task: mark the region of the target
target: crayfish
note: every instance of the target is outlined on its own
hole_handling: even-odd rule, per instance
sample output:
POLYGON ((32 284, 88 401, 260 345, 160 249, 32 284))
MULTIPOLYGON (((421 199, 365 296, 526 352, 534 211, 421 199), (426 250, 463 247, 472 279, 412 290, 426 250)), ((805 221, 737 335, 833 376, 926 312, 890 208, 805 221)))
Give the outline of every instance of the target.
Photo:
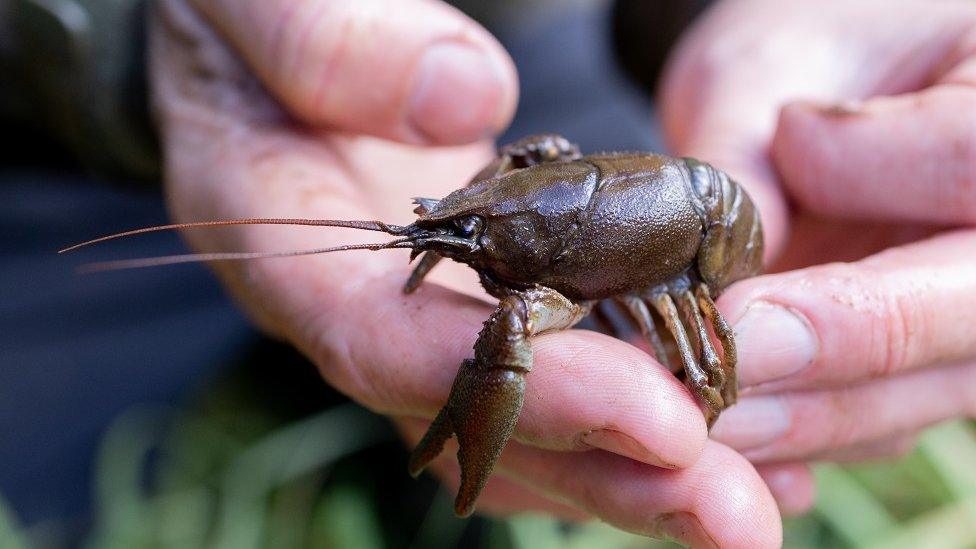
POLYGON ((474 358, 463 361, 447 401, 412 454, 408 470, 416 477, 442 450, 447 439, 457 436, 461 482, 454 509, 459 516, 469 516, 518 420, 523 403, 526 375, 532 368, 531 336, 569 328, 583 319, 599 301, 608 299, 626 308, 662 364, 671 365, 700 400, 709 426, 737 399, 735 343, 733 333, 713 301, 731 283, 761 272, 763 240, 759 214, 744 189, 722 172, 701 161, 646 153, 608 153, 583 156, 577 146, 557 135, 537 135, 510 144, 466 186, 440 199, 415 198, 417 219, 405 227, 382 222, 296 219, 249 219, 176 224, 128 231, 79 244, 63 251, 117 237, 166 229, 239 224, 288 224, 347 227, 384 232, 397 237, 388 243, 351 245, 281 253, 210 253, 111 262, 100 267, 123 268, 183 262, 302 255, 356 249, 411 249, 411 259, 421 256, 403 291, 412 292, 443 257, 473 267, 486 291, 500 301, 474 343, 474 358), (661 324, 671 334, 667 346, 657 330, 661 324), (721 357, 712 343, 709 326, 722 347, 721 357))

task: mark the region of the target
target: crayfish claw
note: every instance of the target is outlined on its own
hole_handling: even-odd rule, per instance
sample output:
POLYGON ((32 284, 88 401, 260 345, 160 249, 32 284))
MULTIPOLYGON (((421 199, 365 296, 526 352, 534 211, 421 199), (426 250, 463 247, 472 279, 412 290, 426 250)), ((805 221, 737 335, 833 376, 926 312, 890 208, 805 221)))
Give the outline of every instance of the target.
POLYGON ((416 479, 433 459, 434 459, 442 452, 446 441, 452 437, 454 433, 446 406, 438 414, 421 440, 411 454, 408 466, 409 474, 416 479))
POLYGON ((501 453, 514 430, 524 401, 525 381, 523 372, 482 366, 475 361, 465 361, 448 404, 449 411, 457 435, 459 447, 457 456, 461 471, 460 486, 455 503, 455 513, 461 517, 469 516, 473 512, 475 503, 488 480, 501 453))
POLYGON ((465 360, 456 378, 447 404, 439 413, 423 438, 411 455, 409 469, 411 475, 418 476, 428 464, 440 454, 446 441, 453 435, 457 435, 459 447, 457 457, 461 472, 461 483, 455 503, 455 513, 462 518, 468 516, 473 512, 477 499, 487 482, 501 453, 514 430, 524 400, 525 380, 521 372, 479 365, 475 360, 465 360))
POLYGON ((577 323, 589 310, 592 302, 574 303, 555 291, 544 287, 536 287, 504 297, 485 324, 474 347, 476 359, 464 360, 452 386, 448 400, 411 456, 410 471, 415 476, 442 451, 445 442, 453 435, 457 436, 461 482, 455 505, 455 513, 462 517, 470 515, 516 425, 524 402, 525 376, 532 368, 531 336, 551 329, 564 329, 577 323))

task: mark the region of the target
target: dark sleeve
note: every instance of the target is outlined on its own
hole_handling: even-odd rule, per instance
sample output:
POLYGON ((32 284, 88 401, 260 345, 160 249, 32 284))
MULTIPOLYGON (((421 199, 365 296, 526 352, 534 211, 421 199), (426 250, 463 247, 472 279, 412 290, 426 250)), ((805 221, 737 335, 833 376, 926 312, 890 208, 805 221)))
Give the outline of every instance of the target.
MULTIPOLYGON (((73 162, 100 174, 152 180, 158 172, 158 152, 148 113, 144 56, 145 48, 145 2, 141 0, 9 0, 0 3, 0 68, 5 82, 0 87, 0 118, 4 120, 5 134, 13 131, 49 139, 56 147, 33 147, 52 151, 52 155, 71 156, 73 162)), ((62 159, 51 158, 53 164, 63 163, 62 159)))
POLYGON ((714 1, 708 0, 616 0, 611 18, 615 51, 619 62, 625 72, 640 88, 648 93, 653 93, 669 52, 686 29, 714 1))

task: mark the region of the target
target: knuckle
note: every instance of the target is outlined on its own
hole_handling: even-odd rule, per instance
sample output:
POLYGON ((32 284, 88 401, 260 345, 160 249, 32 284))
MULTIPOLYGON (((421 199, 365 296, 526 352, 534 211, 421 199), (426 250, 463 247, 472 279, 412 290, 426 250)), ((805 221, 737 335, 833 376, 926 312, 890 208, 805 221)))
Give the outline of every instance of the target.
POLYGON ((917 365, 924 353, 925 342, 930 339, 926 313, 925 292, 922 287, 910 284, 886 285, 886 289, 878 289, 884 296, 885 307, 883 324, 886 335, 885 356, 880 374, 885 375, 897 372, 917 365))
POLYGON ((875 373, 879 376, 887 376, 902 370, 908 365, 912 341, 914 312, 910 300, 898 295, 889 295, 882 298, 884 303, 884 317, 881 323, 884 336, 882 350, 882 358, 875 373))
POLYGON ((924 301, 924 288, 903 282, 889 276, 883 268, 876 268, 872 260, 855 263, 836 264, 825 270, 828 293, 825 297, 842 306, 839 329, 860 331, 858 339, 863 342, 852 348, 861 358, 870 377, 884 377, 911 367, 920 357, 920 346, 927 336, 924 301))

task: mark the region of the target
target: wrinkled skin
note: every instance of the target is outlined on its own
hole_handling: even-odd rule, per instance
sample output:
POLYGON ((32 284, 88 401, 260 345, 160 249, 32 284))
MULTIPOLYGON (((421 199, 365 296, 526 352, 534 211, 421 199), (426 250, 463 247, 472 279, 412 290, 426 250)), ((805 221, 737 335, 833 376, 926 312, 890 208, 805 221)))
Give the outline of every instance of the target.
POLYGON ((582 156, 577 147, 558 135, 531 136, 509 146, 465 187, 440 200, 417 198, 419 219, 413 224, 396 230, 415 243, 414 254, 426 252, 403 289, 410 294, 443 256, 475 268, 486 291, 501 301, 474 343, 475 358, 463 362, 449 397, 411 457, 410 472, 416 476, 441 452, 447 439, 457 435, 461 483, 454 509, 458 515, 469 516, 515 426, 525 398, 525 376, 532 368, 531 336, 572 327, 588 314, 596 301, 612 297, 626 308, 664 365, 671 359, 655 325, 655 314, 671 335, 686 383, 704 404, 707 424, 712 425, 722 410, 735 403, 737 396, 734 335, 712 301, 728 284, 759 273, 762 259, 762 233, 758 214, 745 192, 724 174, 701 162, 649 154, 622 153, 582 156), (711 343, 708 324, 721 342, 722 358, 711 343))

